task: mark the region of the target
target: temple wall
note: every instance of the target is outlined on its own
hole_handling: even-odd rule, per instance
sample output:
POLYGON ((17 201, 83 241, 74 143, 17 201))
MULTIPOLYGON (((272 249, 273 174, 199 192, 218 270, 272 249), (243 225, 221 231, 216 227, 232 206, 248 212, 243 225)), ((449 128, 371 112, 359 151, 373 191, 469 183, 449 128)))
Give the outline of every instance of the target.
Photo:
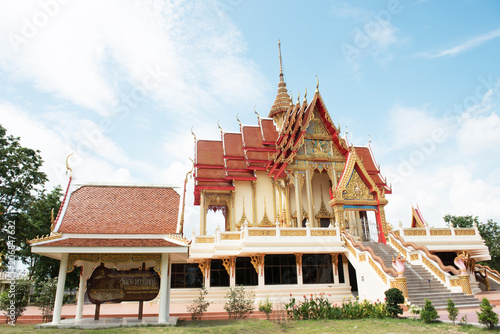
POLYGON ((242 216, 243 212, 243 200, 244 202, 245 213, 250 225, 251 225, 253 221, 252 204, 252 187, 250 181, 234 181, 235 189, 235 226, 239 222, 242 216))
POLYGON ((331 207, 329 207, 328 203, 330 200, 329 192, 328 190, 330 186, 330 178, 326 172, 320 173, 319 171, 315 171, 312 181, 312 188, 314 207, 315 210, 314 215, 317 215, 320 210, 321 206, 322 198, 323 195, 323 201, 327 207, 327 208, 331 213, 331 207))
MULTIPOLYGON (((256 191, 257 223, 258 224, 261 222, 264 216, 264 210, 266 210, 268 217, 274 226, 275 220, 274 222, 273 189, 273 185, 271 179, 267 175, 266 171, 256 171, 255 173, 257 177, 256 191), (266 204, 264 208, 264 200, 266 204)), ((280 197, 276 194, 277 200, 280 197)))

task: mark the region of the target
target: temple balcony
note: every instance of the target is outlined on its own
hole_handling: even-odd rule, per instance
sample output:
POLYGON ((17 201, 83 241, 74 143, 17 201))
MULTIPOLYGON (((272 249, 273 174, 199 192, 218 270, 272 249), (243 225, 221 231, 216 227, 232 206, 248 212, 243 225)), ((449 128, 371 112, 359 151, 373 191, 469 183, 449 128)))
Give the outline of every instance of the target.
POLYGON ((346 249, 341 238, 339 229, 330 225, 328 228, 311 228, 307 223, 305 228, 298 228, 280 227, 278 223, 273 227, 249 227, 246 222, 241 231, 233 232, 222 232, 217 228, 214 235, 207 235, 197 236, 193 235, 190 247, 190 262, 194 262, 198 259, 217 258, 221 258, 231 256, 251 256, 257 254, 331 253, 344 253, 346 249))
POLYGON ((466 251, 473 260, 480 261, 487 261, 491 259, 488 248, 485 244, 480 234, 476 224, 471 228, 453 228, 455 227, 435 228, 428 227, 422 228, 403 228, 400 222, 399 229, 392 232, 403 239, 405 243, 413 244, 417 246, 425 246, 431 253, 448 252, 459 252, 466 251))

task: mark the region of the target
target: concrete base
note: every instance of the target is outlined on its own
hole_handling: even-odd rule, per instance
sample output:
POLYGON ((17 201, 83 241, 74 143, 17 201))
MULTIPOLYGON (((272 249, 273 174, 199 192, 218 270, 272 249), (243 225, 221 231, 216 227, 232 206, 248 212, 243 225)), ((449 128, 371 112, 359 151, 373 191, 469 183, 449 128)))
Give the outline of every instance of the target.
POLYGON ((170 317, 166 323, 158 323, 158 317, 145 317, 141 320, 134 318, 102 318, 99 320, 95 320, 91 318, 84 318, 80 320, 68 319, 61 320, 60 324, 47 323, 36 325, 35 328, 48 328, 52 327, 63 328, 83 328, 88 329, 103 328, 122 327, 145 326, 176 326, 178 318, 176 317, 170 317))

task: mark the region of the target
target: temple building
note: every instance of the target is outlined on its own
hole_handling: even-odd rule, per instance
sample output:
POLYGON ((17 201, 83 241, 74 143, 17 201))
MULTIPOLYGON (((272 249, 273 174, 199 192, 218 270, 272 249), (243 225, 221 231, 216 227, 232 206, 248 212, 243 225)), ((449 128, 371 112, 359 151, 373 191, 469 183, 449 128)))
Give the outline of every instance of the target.
MULTIPOLYGON (((187 175, 180 195, 171 188, 162 186, 74 185, 71 180, 51 235, 31 241, 33 252, 61 260, 60 280, 76 266, 81 267, 80 296, 91 289, 105 295, 107 291, 94 289, 96 283, 89 278, 98 271, 124 275, 122 271, 141 267, 143 271, 159 273, 159 293, 155 300, 160 304, 159 324, 169 321, 169 303, 188 303, 199 296, 199 288, 206 286, 210 302, 223 303, 229 287, 243 285, 247 291, 253 291, 257 301, 267 298, 278 303, 287 301, 290 297, 324 293, 334 302, 352 298, 383 300, 385 291, 392 287, 400 288, 408 302, 422 306, 425 298, 431 299, 436 307, 444 307, 449 297, 459 306, 475 306, 480 302, 472 296, 476 292, 500 287, 500 273, 475 263, 490 260, 489 252, 477 228, 431 228, 418 209, 414 209, 405 229, 401 222, 395 227, 386 221, 385 212, 392 189, 383 175, 370 146, 357 146, 348 142, 330 116, 317 84, 310 101, 306 94, 294 102, 288 93, 281 64, 281 52, 277 96, 266 117, 257 116, 255 125, 239 124, 239 132, 225 132, 219 127, 221 140, 205 140, 194 137, 195 155, 192 173, 194 177, 194 205, 200 208, 199 228, 188 241, 184 237, 184 212, 187 175), (223 216, 223 223, 211 234, 207 233, 211 210, 223 216)), ((122 286, 123 278, 114 287, 117 300, 125 300, 130 292, 122 286)), ((59 322, 63 288, 58 287, 54 323, 59 322)), ((81 317, 80 298, 77 317, 81 317)))

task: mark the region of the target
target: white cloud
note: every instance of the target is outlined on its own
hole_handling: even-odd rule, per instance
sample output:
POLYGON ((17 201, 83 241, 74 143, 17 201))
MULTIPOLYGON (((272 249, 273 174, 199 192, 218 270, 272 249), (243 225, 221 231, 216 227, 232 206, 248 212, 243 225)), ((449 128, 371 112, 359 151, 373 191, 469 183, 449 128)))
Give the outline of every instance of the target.
POLYGON ((443 50, 435 52, 423 53, 418 54, 417 56, 427 58, 437 58, 445 56, 454 56, 461 53, 480 46, 494 38, 500 37, 500 29, 497 29, 481 35, 470 39, 456 46, 443 50))

